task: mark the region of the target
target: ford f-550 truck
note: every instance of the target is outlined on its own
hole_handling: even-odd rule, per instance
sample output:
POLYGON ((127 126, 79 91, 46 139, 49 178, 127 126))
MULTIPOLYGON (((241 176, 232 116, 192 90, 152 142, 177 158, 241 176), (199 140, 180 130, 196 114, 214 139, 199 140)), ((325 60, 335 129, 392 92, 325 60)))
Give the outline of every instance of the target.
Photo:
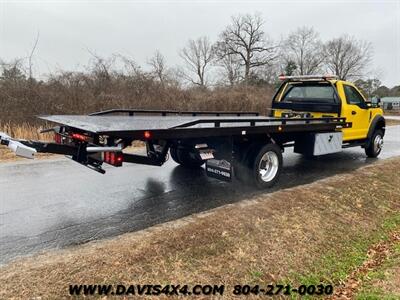
POLYGON ((13 138, 4 133, 0 133, 0 142, 10 148, 18 155, 31 159, 38 152, 62 154, 81 164, 101 173, 105 173, 104 163, 119 168, 125 163, 132 163, 162 166, 169 156, 180 165, 190 168, 198 168, 204 164, 207 175, 230 182, 235 178, 242 182, 254 185, 259 188, 268 188, 277 181, 282 168, 282 154, 287 147, 294 147, 294 152, 309 156, 317 156, 338 152, 345 148, 359 146, 364 148, 368 157, 377 157, 382 149, 385 130, 385 122, 382 111, 376 103, 368 102, 353 83, 337 79, 333 76, 281 76, 282 83, 273 98, 270 116, 261 116, 255 112, 184 112, 129 109, 116 109, 93 113, 89 115, 63 115, 39 116, 44 120, 58 124, 49 130, 54 132, 54 142, 30 141, 13 138), (123 150, 137 140, 146 142, 146 155, 127 153, 123 150))

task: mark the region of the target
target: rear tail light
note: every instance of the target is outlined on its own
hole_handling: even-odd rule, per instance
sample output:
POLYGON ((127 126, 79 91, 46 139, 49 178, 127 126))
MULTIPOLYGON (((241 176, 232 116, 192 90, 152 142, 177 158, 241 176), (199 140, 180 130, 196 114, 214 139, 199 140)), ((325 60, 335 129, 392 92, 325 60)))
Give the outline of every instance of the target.
POLYGON ((89 141, 89 137, 82 134, 76 133, 72 133, 71 136, 72 139, 81 141, 85 142, 89 141))
POLYGON ((62 142, 62 138, 61 134, 57 133, 55 133, 54 136, 54 142, 58 144, 61 144, 62 142))
POLYGON ((145 131, 144 133, 144 137, 145 139, 149 139, 153 136, 152 135, 150 131, 145 131))
POLYGON ((104 152, 103 157, 103 161, 107 163, 116 167, 122 166, 123 160, 123 153, 121 152, 104 152))

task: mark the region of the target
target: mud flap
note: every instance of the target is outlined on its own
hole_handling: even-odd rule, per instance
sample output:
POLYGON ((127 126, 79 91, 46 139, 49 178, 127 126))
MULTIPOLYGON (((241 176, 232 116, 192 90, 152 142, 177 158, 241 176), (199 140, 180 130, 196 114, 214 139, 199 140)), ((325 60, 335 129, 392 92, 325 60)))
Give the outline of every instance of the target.
POLYGON ((223 160, 210 159, 206 161, 206 172, 207 176, 218 179, 224 181, 230 182, 232 181, 233 173, 233 168, 230 162, 223 160))

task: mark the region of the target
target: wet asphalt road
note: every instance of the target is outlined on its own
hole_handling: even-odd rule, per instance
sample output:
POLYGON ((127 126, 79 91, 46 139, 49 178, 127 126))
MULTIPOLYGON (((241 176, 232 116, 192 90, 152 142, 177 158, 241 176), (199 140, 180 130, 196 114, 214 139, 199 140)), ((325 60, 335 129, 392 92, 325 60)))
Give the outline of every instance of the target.
MULTIPOLYGON (((107 174, 101 175, 66 159, 5 163, 0 164, 0 265, 17 257, 32 254, 46 249, 59 248, 118 235, 123 233, 137 230, 230 203, 239 201, 249 196, 261 193, 236 184, 228 184, 207 177, 202 169, 196 171, 187 170, 170 161, 161 168, 127 164, 122 168, 107 167, 107 174)), ((288 150, 284 153, 284 168, 278 185, 266 193, 315 181, 335 174, 347 172, 376 161, 376 159, 367 159, 362 148, 350 148, 341 153, 320 157, 312 161, 304 159, 288 150)), ((400 126, 388 127, 383 152, 379 159, 400 155, 400 126)))

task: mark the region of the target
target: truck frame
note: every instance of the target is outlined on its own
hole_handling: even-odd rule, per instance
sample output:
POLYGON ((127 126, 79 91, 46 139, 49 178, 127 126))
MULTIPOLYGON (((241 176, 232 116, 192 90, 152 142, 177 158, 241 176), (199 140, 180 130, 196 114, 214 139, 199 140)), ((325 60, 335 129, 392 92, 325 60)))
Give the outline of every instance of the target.
MULTIPOLYGON (((343 141, 343 131, 351 129, 354 125, 339 113, 335 116, 314 116, 308 112, 292 110, 279 116, 261 116, 256 112, 230 112, 196 111, 182 112, 167 110, 114 109, 85 115, 63 115, 39 116, 40 119, 58 124, 54 127, 46 130, 54 132, 54 142, 31 141, 12 138, 6 134, 0 132, 0 142, 10 148, 18 155, 31 159, 38 152, 62 154, 83 165, 104 174, 103 163, 119 168, 125 163, 132 163, 156 166, 161 166, 167 161, 169 156, 177 163, 188 168, 198 168, 206 164, 205 170, 208 176, 227 181, 231 181, 235 178, 244 183, 253 185, 259 188, 269 188, 277 181, 282 168, 282 154, 287 147, 294 147, 294 151, 309 156, 322 155, 341 151, 345 147, 361 146, 369 150, 369 156, 376 157, 381 150, 383 142, 384 126, 381 117, 374 124, 373 132, 382 132, 380 139, 376 139, 376 134, 361 140, 343 141), (123 152, 135 141, 143 141, 147 147, 144 155, 123 152)), ((321 76, 312 77, 285 77, 282 85, 295 81, 308 82, 330 82, 331 77, 321 76)), ((277 98, 275 94, 274 104, 277 98)))

